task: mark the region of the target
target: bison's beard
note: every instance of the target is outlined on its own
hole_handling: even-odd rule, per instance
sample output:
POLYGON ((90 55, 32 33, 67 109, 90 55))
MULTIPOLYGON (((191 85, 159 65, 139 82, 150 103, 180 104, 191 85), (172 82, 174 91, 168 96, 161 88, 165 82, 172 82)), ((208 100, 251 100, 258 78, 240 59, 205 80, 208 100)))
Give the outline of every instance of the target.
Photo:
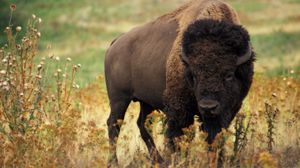
POLYGON ((223 110, 226 111, 221 114, 221 115, 214 118, 204 116, 200 117, 202 121, 202 130, 207 133, 208 133, 208 136, 206 140, 209 144, 213 143, 214 140, 216 136, 222 129, 223 128, 227 129, 229 126, 234 117, 239 110, 241 106, 241 104, 239 104, 233 108, 231 109, 233 110, 223 110))
POLYGON ((221 132, 222 128, 222 126, 219 119, 217 118, 207 118, 203 117, 202 126, 202 130, 207 133, 208 133, 208 135, 206 141, 210 144, 214 143, 213 142, 213 141, 218 133, 221 132))

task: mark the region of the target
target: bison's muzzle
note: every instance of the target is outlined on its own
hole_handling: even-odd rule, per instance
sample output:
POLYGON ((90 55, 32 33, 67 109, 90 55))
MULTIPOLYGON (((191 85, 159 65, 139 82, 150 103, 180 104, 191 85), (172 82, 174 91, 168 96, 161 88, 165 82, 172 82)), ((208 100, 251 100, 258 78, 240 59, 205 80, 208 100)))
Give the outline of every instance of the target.
POLYGON ((218 109, 218 108, 220 105, 218 101, 213 100, 204 98, 205 99, 201 99, 198 103, 198 107, 201 114, 206 116, 208 117, 212 117, 212 118, 216 117, 220 113, 218 109))

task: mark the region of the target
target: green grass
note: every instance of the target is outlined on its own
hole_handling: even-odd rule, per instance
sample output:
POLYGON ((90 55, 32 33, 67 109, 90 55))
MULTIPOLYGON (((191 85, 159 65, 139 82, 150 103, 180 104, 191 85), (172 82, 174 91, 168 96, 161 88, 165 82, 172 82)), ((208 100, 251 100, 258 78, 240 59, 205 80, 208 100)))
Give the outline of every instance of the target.
POLYGON ((255 49, 258 54, 258 58, 262 57, 265 58, 276 57, 279 59, 284 56, 300 50, 299 45, 300 47, 300 32, 291 32, 291 33, 280 31, 276 31, 270 34, 256 35, 252 35, 252 40, 255 49))
MULTIPOLYGON (((76 65, 80 64, 81 66, 80 70, 76 73, 76 83, 81 87, 86 87, 88 84, 93 82, 97 78, 99 74, 103 74, 104 72, 104 56, 105 50, 101 49, 87 48, 87 49, 81 52, 76 53, 72 59, 71 63, 69 63, 68 70, 69 74, 73 64, 76 65)), ((60 61, 52 60, 51 61, 47 63, 47 66, 46 73, 52 72, 56 72, 57 69, 61 69, 64 73, 66 63, 67 61, 67 57, 60 57, 60 61)), ((53 74, 49 74, 50 77, 47 82, 54 84, 53 77, 52 79, 53 74)), ((36 58, 35 63, 37 64, 36 65, 40 62, 41 58, 36 58)))
POLYGON ((287 0, 288 3, 300 3, 300 0, 287 0))
POLYGON ((268 3, 267 2, 259 1, 255 0, 257 1, 247 1, 235 0, 231 0, 233 1, 229 4, 233 4, 231 5, 239 12, 248 13, 252 13, 261 11, 265 9, 268 5, 268 3))
MULTIPOLYGON (((25 27, 26 23, 22 22, 34 14, 43 19, 41 30, 42 35, 40 45, 41 50, 40 55, 43 57, 49 53, 45 50, 47 45, 51 44, 52 48, 50 52, 64 58, 71 57, 73 61, 82 64, 82 70, 78 75, 82 86, 85 86, 96 78, 96 76, 103 73, 103 60, 105 51, 112 40, 120 34, 125 32, 133 27, 154 19, 159 16, 180 6, 184 2, 177 0, 164 1, 152 0, 134 0, 130 1, 124 0, 105 0, 97 1, 89 0, 81 1, 65 0, 61 1, 49 0, 4 0, 0 8, 0 19, 7 20, 5 18, 9 17, 9 4, 14 2, 17 6, 17 10, 14 14, 13 24, 25 27), (127 27, 125 29, 121 23, 126 23, 127 27)), ((228 3, 232 5, 238 12, 241 16, 243 24, 257 28, 277 26, 283 26, 289 23, 294 23, 300 14, 298 11, 293 15, 285 15, 289 11, 285 4, 292 4, 291 7, 300 7, 300 0, 288 0, 269 3, 262 0, 247 1, 237 0, 229 0, 228 3), (281 8, 285 11, 280 18, 272 17, 270 10, 281 8)), ((291 56, 295 53, 300 52, 300 32, 288 32, 281 30, 273 31, 271 29, 269 33, 251 35, 253 44, 257 53, 258 67, 268 63, 265 61, 271 58, 281 61, 281 65, 277 65, 272 69, 265 72, 268 74, 279 75, 287 69, 293 68, 297 70, 299 66, 291 67, 284 66, 285 62, 282 62, 287 55, 291 56)), ((5 34, 0 30, 0 44, 4 44, 3 38, 5 34)), ((1 22, 0 27, 2 31, 7 23, 1 22)))
POLYGON ((283 66, 284 65, 278 67, 271 70, 267 70, 264 75, 268 76, 269 77, 279 77, 277 76, 286 77, 292 77, 298 80, 300 80, 300 76, 299 73, 295 73, 291 74, 291 71, 298 72, 300 72, 300 63, 296 65, 291 68, 290 68, 283 66))
POLYGON ((94 81, 99 74, 103 74, 104 72, 104 66, 103 68, 104 62, 104 55, 105 51, 101 49, 91 49, 87 51, 86 51, 81 54, 86 55, 86 57, 83 56, 79 57, 74 57, 74 62, 78 62, 81 63, 82 67, 78 74, 79 77, 80 75, 79 81, 78 81, 81 86, 85 86, 88 83, 90 83, 94 81), (86 59, 87 56, 90 59, 86 59))

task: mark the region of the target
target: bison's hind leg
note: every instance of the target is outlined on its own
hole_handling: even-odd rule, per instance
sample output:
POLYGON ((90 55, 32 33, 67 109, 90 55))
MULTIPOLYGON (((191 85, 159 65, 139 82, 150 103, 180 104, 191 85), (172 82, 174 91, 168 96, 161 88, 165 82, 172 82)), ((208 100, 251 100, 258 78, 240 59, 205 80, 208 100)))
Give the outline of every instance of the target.
POLYGON ((143 102, 140 102, 140 106, 141 108, 139 116, 137 122, 137 124, 139 128, 141 136, 144 142, 145 142, 150 155, 151 160, 155 163, 162 163, 163 161, 163 160, 158 151, 152 137, 151 136, 148 132, 145 127, 145 122, 147 118, 147 117, 154 109, 149 105, 143 102))
POLYGON ((125 96, 119 96, 116 99, 110 98, 110 105, 111 111, 109 117, 107 121, 109 138, 110 150, 110 154, 108 163, 108 167, 112 167, 113 165, 117 165, 118 163, 116 152, 116 145, 117 139, 119 135, 120 130, 126 111, 131 100, 130 98, 126 98, 125 96))

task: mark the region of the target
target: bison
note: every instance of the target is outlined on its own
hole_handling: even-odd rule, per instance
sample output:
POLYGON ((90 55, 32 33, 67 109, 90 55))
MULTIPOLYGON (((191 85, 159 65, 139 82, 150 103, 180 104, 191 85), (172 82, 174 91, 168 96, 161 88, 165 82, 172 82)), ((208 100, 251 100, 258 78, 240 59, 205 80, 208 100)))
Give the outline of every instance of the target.
POLYGON ((241 25, 235 11, 226 3, 216 0, 194 0, 172 12, 162 16, 151 22, 133 29, 114 40, 106 53, 105 60, 105 76, 107 89, 110 102, 111 112, 107 121, 111 151, 110 163, 117 163, 116 150, 116 142, 120 129, 119 120, 123 120, 127 107, 131 101, 140 101, 140 111, 137 123, 142 137, 153 160, 159 162, 163 161, 152 138, 144 126, 147 115, 154 110, 159 110, 165 113, 167 117, 167 128, 165 136, 168 141, 168 147, 171 151, 175 151, 174 138, 184 135, 182 129, 194 124, 194 115, 199 116, 202 130, 208 133, 207 142, 212 143, 217 133, 223 128, 227 128, 241 107, 243 101, 249 90, 253 76, 253 64, 255 57, 248 33, 241 25))

